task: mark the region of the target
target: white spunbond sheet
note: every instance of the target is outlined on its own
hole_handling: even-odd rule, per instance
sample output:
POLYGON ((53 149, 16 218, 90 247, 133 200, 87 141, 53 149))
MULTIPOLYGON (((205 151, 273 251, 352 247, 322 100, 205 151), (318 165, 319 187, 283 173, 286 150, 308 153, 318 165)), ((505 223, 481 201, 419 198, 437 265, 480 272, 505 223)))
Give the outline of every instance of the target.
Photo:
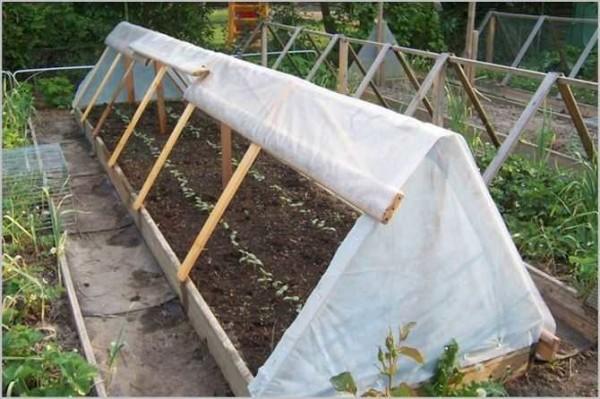
POLYGON ((344 371, 352 372, 360 388, 382 387, 383 381, 376 366, 377 347, 382 346, 390 327, 396 334, 400 326, 412 321, 417 323, 405 344, 420 349, 427 362, 420 367, 408 359, 401 360, 396 381, 419 383, 431 377, 443 347, 454 338, 460 345, 460 364, 467 366, 509 353, 537 342, 543 328, 554 331, 554 322, 531 280, 485 187, 462 137, 449 135, 440 139, 422 160, 402 188, 406 196, 395 217, 385 226, 364 215, 359 219, 338 250, 330 265, 297 318, 286 332, 249 387, 252 396, 317 396, 335 394, 328 378, 344 371))

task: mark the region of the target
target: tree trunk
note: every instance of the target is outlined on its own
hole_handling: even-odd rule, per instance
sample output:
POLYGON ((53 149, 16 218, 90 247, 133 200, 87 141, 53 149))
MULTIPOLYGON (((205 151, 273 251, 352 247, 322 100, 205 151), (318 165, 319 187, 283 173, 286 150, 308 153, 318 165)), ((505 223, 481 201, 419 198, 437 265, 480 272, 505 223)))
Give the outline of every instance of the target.
POLYGON ((325 2, 320 2, 320 6, 324 28, 326 32, 332 34, 336 34, 337 30, 335 22, 330 12, 329 3, 325 2))

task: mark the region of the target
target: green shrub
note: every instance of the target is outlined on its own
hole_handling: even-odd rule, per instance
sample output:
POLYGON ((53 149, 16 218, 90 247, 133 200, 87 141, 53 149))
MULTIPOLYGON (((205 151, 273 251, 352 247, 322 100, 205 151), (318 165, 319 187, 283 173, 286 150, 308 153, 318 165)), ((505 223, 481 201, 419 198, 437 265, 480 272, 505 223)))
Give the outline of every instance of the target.
POLYGON ((65 109, 70 107, 74 94, 74 85, 66 77, 58 76, 56 77, 39 79, 36 83, 38 86, 46 105, 57 108, 65 109))

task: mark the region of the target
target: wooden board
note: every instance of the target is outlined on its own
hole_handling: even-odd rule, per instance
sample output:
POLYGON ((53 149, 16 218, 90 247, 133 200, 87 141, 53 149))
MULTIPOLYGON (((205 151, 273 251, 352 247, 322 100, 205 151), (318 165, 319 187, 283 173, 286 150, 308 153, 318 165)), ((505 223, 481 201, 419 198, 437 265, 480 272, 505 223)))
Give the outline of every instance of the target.
MULTIPOLYGON (((133 189, 119 166, 108 167, 108 161, 109 153, 102 139, 91 135, 92 127, 86 120, 83 129, 95 152, 121 199, 127 208, 142 236, 164 273, 171 287, 179 297, 194 328, 199 337, 206 340, 210 353, 215 359, 234 394, 238 396, 249 396, 247 386, 253 377, 247 366, 194 284, 189 280, 183 284, 178 281, 176 273, 180 266, 180 262, 146 209, 142 208, 138 211, 133 210, 132 206, 135 196, 133 189)), ((77 115, 80 110, 74 110, 77 115)))
MULTIPOLYGON (((96 360, 94 352, 85 324, 71 275, 69 266, 66 257, 64 253, 59 253, 57 257, 58 266, 62 277, 63 286, 66 291, 74 322, 79 338, 84 355, 88 363, 95 367, 99 370, 96 360)), ((107 394, 103 379, 101 378, 100 371, 94 378, 94 387, 98 397, 107 397, 107 394)))

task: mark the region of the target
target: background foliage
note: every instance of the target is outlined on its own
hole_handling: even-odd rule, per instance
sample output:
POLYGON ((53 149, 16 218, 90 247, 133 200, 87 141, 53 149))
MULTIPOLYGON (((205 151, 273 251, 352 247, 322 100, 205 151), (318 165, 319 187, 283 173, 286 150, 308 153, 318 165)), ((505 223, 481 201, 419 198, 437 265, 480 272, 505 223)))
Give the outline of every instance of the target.
POLYGON ((126 20, 201 45, 208 45, 213 32, 208 18, 211 9, 203 3, 110 3, 95 2, 91 3, 5 3, 2 8, 3 28, 3 68, 8 71, 22 68, 82 64, 95 62, 102 51, 104 38, 119 21, 126 20))

